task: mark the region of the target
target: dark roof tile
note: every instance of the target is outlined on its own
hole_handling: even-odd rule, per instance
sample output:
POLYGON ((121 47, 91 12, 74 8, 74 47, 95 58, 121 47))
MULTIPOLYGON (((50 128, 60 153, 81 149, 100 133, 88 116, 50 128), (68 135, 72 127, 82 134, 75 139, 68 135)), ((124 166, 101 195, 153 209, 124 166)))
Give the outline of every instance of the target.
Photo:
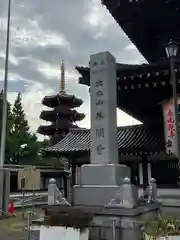
MULTIPOLYGON (((118 140, 118 148, 120 153, 129 153, 127 154, 135 153, 133 154, 148 153, 148 152, 152 153, 164 151, 164 145, 163 138, 160 137, 158 138, 152 129, 146 127, 142 125, 135 125, 137 126, 119 127, 118 128, 118 134, 117 132, 118 140)), ((89 151, 90 149, 90 130, 88 129, 72 129, 70 133, 66 135, 67 136, 58 143, 57 144, 46 149, 47 151, 60 152, 62 153, 82 151, 89 151)))

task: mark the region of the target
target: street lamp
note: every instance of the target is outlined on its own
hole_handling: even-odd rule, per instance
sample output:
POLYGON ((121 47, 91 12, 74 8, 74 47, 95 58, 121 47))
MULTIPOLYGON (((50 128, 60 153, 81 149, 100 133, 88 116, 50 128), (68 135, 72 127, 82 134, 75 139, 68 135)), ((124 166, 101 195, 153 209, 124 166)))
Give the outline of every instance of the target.
POLYGON ((18 159, 17 157, 18 163, 20 166, 21 164, 21 159, 23 156, 24 151, 28 145, 29 144, 21 144, 19 148, 18 155, 18 159))
POLYGON ((170 67, 171 81, 173 94, 175 118, 175 127, 176 131, 177 145, 178 161, 179 171, 179 175, 180 173, 180 141, 179 124, 178 107, 178 98, 177 85, 177 81, 175 67, 175 61, 178 53, 178 49, 179 47, 177 43, 171 40, 170 40, 169 44, 165 48, 167 56, 169 59, 170 63, 170 67))
POLYGON ((178 47, 179 47, 177 43, 172 41, 171 39, 170 41, 166 47, 165 49, 166 51, 167 57, 170 59, 177 56, 178 52, 178 47))

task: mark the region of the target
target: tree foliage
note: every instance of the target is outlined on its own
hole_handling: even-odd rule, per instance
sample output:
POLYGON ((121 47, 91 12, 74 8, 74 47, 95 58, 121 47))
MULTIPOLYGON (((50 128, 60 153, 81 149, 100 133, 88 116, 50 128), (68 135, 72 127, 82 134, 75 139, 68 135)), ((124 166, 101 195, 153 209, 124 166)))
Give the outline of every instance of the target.
MULTIPOLYGON (((36 165, 44 165, 58 167, 55 165, 62 166, 62 164, 57 160, 47 156, 39 150, 46 148, 49 144, 49 140, 45 140, 41 142, 39 142, 35 134, 31 133, 29 124, 26 118, 26 114, 25 114, 22 102, 22 97, 20 93, 18 93, 17 97, 12 107, 8 101, 7 106, 7 121, 6 142, 5 163, 11 164, 36 165)), ((2 122, 2 118, 3 96, 3 92, 0 92, 0 133, 1 135, 2 122)))
MULTIPOLYGON (((21 163, 22 164, 35 164, 35 162, 37 158, 38 152, 37 139, 36 135, 31 133, 30 130, 30 126, 29 128, 28 122, 25 117, 25 114, 22 103, 22 98, 20 93, 19 92, 12 108, 11 105, 8 101, 7 106, 7 119, 6 142, 5 163, 17 164, 21 163)), ((3 90, 0 94, 0 116, 2 116, 3 100, 3 90)), ((0 117, 0 133, 1 135, 2 121, 2 117, 0 117)))
MULTIPOLYGON (((13 148, 12 135, 13 117, 13 115, 11 111, 11 105, 8 101, 7 104, 7 120, 6 137, 6 150, 5 155, 6 159, 11 157, 13 152, 13 148)), ((0 94, 0 135, 1 133, 2 124, 3 106, 3 91, 1 91, 0 94)))

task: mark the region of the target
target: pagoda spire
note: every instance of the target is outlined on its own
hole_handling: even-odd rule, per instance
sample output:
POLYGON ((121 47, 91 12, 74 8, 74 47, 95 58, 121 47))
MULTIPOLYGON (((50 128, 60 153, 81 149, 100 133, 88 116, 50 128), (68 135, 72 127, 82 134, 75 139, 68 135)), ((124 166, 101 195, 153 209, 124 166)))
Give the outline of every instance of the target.
POLYGON ((63 95, 65 94, 65 70, 64 61, 62 61, 61 68, 61 77, 60 90, 60 94, 63 95))

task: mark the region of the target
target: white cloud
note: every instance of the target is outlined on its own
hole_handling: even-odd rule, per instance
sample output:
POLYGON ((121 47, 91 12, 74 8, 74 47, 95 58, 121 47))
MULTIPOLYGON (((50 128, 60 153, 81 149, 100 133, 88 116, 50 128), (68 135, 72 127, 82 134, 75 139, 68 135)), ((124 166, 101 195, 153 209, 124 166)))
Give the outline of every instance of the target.
MULTIPOLYGON (((83 127, 90 127, 90 111, 89 106, 90 102, 88 88, 78 84, 78 75, 74 68, 75 65, 81 64, 87 66, 90 54, 101 51, 108 50, 115 56, 117 61, 125 63, 141 63, 145 60, 136 49, 104 6, 102 5, 100 0, 89 0, 88 2, 83 0, 74 1, 70 0, 54 0, 48 1, 44 0, 43 3, 36 0, 26 1, 16 0, 16 3, 12 4, 11 33, 10 52, 9 61, 10 65, 9 70, 9 79, 16 81, 18 85, 22 83, 17 81, 21 79, 27 83, 24 94, 22 93, 24 108, 30 125, 33 132, 35 132, 40 124, 47 124, 38 118, 43 107, 41 103, 44 96, 58 93, 59 89, 60 73, 60 65, 62 60, 65 60, 65 65, 67 65, 66 75, 67 89, 68 93, 73 94, 84 100, 84 104, 77 110, 86 114, 86 118, 78 124, 83 127)), ((4 66, 5 38, 7 9, 5 9, 0 21, 0 38, 0 75, 0 79, 3 79, 4 66)), ((122 111, 117 110, 117 119, 118 125, 130 125, 138 123, 122 111)), ((17 95, 14 91, 8 94, 9 101, 13 102, 17 95)))
POLYGON ((61 47, 59 46, 67 47, 70 51, 70 43, 69 43, 64 35, 59 33, 59 34, 48 30, 44 31, 40 28, 37 21, 27 21, 25 25, 22 21, 20 24, 17 20, 17 25, 12 27, 11 28, 11 45, 14 46, 21 46, 19 45, 26 47, 44 47, 52 45, 54 46, 61 47))
MULTIPOLYGON (((85 16, 84 20, 86 24, 88 24, 90 28, 94 33, 94 38, 97 39, 103 38, 107 38, 110 28, 112 32, 113 31, 120 27, 118 25, 108 11, 105 6, 103 6, 99 0, 92 0, 88 2, 89 10, 85 16)), ((122 35, 125 35, 123 34, 125 33, 121 32, 122 35)))
MULTIPOLYGON (((51 95, 53 94, 53 90, 45 85, 38 83, 34 83, 36 84, 29 85, 27 88, 26 92, 22 93, 22 99, 24 110, 30 126, 32 132, 36 132, 40 124, 42 124, 46 125, 47 123, 39 118, 41 112, 44 108, 44 107, 41 103, 45 95, 51 95)), ((13 104, 17 96, 17 93, 8 93, 8 97, 9 101, 13 104)), ((43 140, 43 136, 40 136, 38 133, 38 137, 43 140)))
MULTIPOLYGON (((15 56, 10 53, 12 52, 9 52, 9 62, 17 66, 19 62, 18 61, 18 60, 15 56)), ((0 51, 0 63, 1 65, 5 63, 5 51, 0 51)))
POLYGON ((89 1, 88 5, 89 7, 89 11, 85 18, 85 21, 91 25, 92 27, 101 29, 102 31, 107 28, 110 27, 108 26, 114 23, 114 21, 112 17, 111 17, 109 13, 106 9, 101 3, 101 1, 97 0, 91 0, 93 1, 89 1))
POLYGON ((125 50, 131 50, 129 51, 136 50, 137 50, 136 46, 132 43, 130 44, 128 44, 125 48, 125 50))

